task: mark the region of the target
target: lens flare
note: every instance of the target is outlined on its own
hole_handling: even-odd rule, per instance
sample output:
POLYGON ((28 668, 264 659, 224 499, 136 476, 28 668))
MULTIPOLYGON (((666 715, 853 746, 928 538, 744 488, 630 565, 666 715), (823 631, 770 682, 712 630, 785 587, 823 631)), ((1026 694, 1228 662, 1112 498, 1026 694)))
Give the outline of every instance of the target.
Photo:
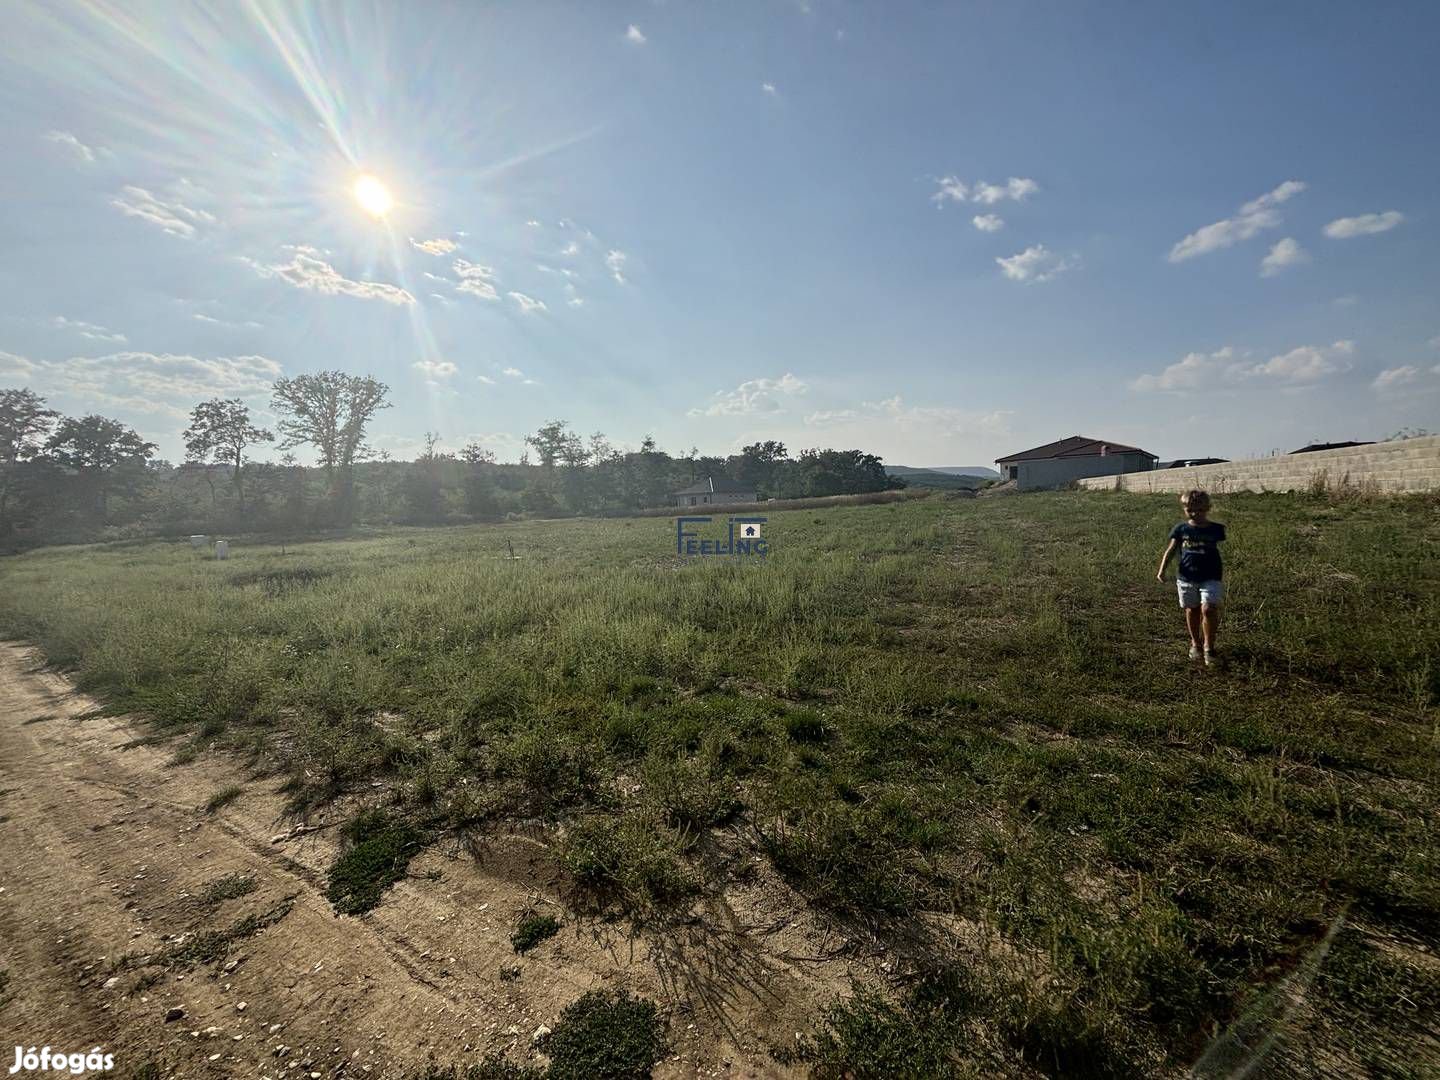
POLYGON ((354 196, 362 208, 368 213, 376 217, 382 217, 390 211, 394 204, 392 195, 383 183, 373 175, 363 175, 356 180, 353 187, 354 196))

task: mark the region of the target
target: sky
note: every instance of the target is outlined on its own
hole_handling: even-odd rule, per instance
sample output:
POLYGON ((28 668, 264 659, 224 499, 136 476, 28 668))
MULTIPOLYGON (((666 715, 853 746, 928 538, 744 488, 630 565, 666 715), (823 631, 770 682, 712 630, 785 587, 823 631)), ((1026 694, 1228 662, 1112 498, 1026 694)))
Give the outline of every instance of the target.
POLYGON ((0 2, 0 387, 29 386, 67 414, 100 413, 126 421, 178 461, 189 408, 207 397, 243 397, 266 423, 274 378, 334 368, 383 380, 393 406, 375 418, 372 445, 404 459, 433 431, 449 451, 475 441, 514 461, 527 434, 552 418, 633 449, 649 433, 669 452, 731 453, 756 440, 867 450, 896 465, 975 465, 1074 433, 1142 447, 1158 455, 1243 457, 1321 440, 1371 439, 1440 426, 1440 90, 1432 70, 1440 4, 875 3, 846 0, 656 0, 507 3, 0 2))

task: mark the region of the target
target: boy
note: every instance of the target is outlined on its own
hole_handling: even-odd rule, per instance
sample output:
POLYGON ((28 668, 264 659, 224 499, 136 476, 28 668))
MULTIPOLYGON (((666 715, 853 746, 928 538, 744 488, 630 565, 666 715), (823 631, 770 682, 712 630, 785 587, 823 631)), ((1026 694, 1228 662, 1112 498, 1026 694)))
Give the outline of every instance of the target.
POLYGON ((1163 553, 1156 579, 1164 582, 1166 568, 1173 555, 1179 550, 1177 590, 1190 638, 1189 658, 1193 661, 1203 657, 1206 667, 1217 663, 1216 642, 1220 605, 1223 599, 1222 566, 1218 545, 1226 539, 1225 526, 1208 520, 1211 503, 1209 495, 1203 490, 1190 490, 1180 497, 1186 519, 1171 530, 1169 543, 1163 553))

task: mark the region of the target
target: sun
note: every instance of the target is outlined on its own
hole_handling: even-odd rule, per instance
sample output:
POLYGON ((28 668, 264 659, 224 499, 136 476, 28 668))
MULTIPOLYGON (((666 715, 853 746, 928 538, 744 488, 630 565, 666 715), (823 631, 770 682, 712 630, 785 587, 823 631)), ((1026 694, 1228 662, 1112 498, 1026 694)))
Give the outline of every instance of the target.
POLYGON ((376 176, 366 174, 357 178, 352 188, 354 196, 362 208, 368 213, 376 217, 382 217, 390 211, 395 202, 389 190, 376 176))

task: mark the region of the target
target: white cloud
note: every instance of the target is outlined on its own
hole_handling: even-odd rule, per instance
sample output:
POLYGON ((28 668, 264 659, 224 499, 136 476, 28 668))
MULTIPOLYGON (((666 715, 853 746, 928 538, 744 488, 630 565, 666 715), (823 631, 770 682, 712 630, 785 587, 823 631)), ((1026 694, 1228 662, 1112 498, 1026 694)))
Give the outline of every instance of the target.
POLYGON ((417 240, 411 236, 410 242, 413 247, 420 251, 433 256, 441 256, 449 254, 457 250, 458 246, 455 242, 446 238, 438 238, 430 240, 417 240))
POLYGON ((1394 210, 1378 213, 1368 213, 1353 217, 1336 219, 1325 226, 1323 231, 1326 236, 1333 239, 1345 239, 1385 232, 1401 224, 1405 219, 1401 212, 1394 210))
POLYGON ((643 45, 647 43, 647 36, 634 24, 630 24, 627 29, 625 36, 626 40, 631 43, 637 45, 643 45))
POLYGON ((573 307, 580 307, 585 304, 585 300, 579 296, 574 284, 567 281, 565 285, 565 290, 567 294, 566 304, 573 307))
POLYGON ((19 355, 0 350, 0 375, 16 376, 27 379, 31 377, 37 369, 37 365, 29 359, 19 355))
MULTIPOLYGON (((616 283, 625 284, 626 278, 623 272, 628 256, 622 250, 610 249, 605 256, 605 263, 616 283)), ((647 291, 642 288, 642 292, 647 291)))
POLYGON ((849 422, 858 419, 861 415, 856 409, 840 409, 838 410, 821 410, 808 414, 804 419, 804 423, 808 426, 827 426, 849 422))
POLYGON ((412 366, 423 373, 430 379, 447 379, 458 371, 457 365, 450 361, 438 360, 427 360, 423 359, 415 362, 412 366))
POLYGON ((1200 388, 1222 378, 1225 371, 1235 360, 1235 349, 1227 346, 1210 354, 1193 352, 1156 374, 1143 374, 1130 384, 1133 389, 1142 391, 1151 390, 1171 391, 1200 388))
POLYGON ((487 385, 496 385, 496 380, 488 376, 482 374, 477 377, 477 381, 487 385))
MULTIPOLYGON (((202 359, 194 356, 125 351, 98 357, 71 357, 63 360, 35 362, 11 356, 9 365, 46 393, 71 395, 86 402, 86 407, 113 406, 183 418, 196 401, 212 397, 260 397, 269 394, 273 381, 283 373, 278 363, 258 355, 202 359)), ((0 354, 0 371, 5 369, 8 354, 0 354)))
POLYGON ((452 268, 461 281, 456 285, 457 291, 469 293, 485 300, 498 301, 499 295, 493 284, 497 272, 491 267, 470 262, 462 258, 456 258, 452 268))
POLYGON ((56 316, 52 321, 52 325, 57 328, 74 330, 83 337, 92 340, 124 343, 128 340, 124 334, 109 330, 101 326, 78 320, 69 319, 63 316, 56 316))
POLYGON ((1234 216, 1213 223, 1191 233, 1173 246, 1167 260, 1174 263, 1232 246, 1253 236, 1261 230, 1278 226, 1282 221, 1275 207, 1305 190, 1307 185, 1301 181, 1287 180, 1268 193, 1244 204, 1234 216))
POLYGON ((1440 349, 1440 335, 1438 335, 1429 339, 1428 344, 1431 348, 1440 349))
POLYGON ((1242 378, 1266 378, 1289 382, 1310 382, 1349 369, 1349 357, 1353 355, 1355 347, 1353 341, 1343 340, 1328 346, 1302 346, 1254 365, 1238 365, 1230 374, 1242 378))
POLYGON ((1310 261, 1310 255, 1292 238, 1285 238, 1275 243, 1262 261, 1260 271, 1261 277, 1272 277, 1288 266, 1299 265, 1310 261))
POLYGON ((1179 391, 1217 388, 1254 380, 1293 384, 1312 383, 1348 369, 1355 350, 1353 341, 1341 340, 1327 346, 1302 346, 1263 361, 1253 362, 1243 358, 1233 347, 1227 346, 1209 354, 1193 352, 1156 374, 1144 374, 1131 381, 1131 388, 1138 391, 1179 391))
POLYGON ((761 85, 762 92, 769 96, 777 96, 778 92, 776 87, 773 83, 767 82, 763 82, 761 85))
POLYGON ((942 207, 946 201, 960 203, 970 201, 986 205, 992 205, 1007 200, 1020 202, 1039 191, 1039 185, 1031 178, 1010 177, 1003 185, 980 181, 970 187, 953 175, 937 179, 937 190, 930 199, 942 207))
POLYGON ((527 227, 537 228, 542 226, 539 220, 533 219, 527 219, 526 223, 527 227))
POLYGON ((689 409, 688 416, 700 416, 744 415, 756 413, 781 411, 783 407, 777 398, 804 394, 808 388, 804 382, 792 374, 786 373, 778 379, 762 378, 742 382, 735 390, 717 391, 713 396, 715 400, 707 406, 689 409))
POLYGON ((1039 190, 1037 183, 1031 179, 1010 177, 1004 185, 991 184, 981 181, 972 191, 971 200, 988 206, 1005 200, 1022 201, 1039 190))
POLYGON ((1027 284, 1048 282, 1060 274, 1074 268, 1080 264, 1077 256, 1063 256, 1049 250, 1043 244, 1032 246, 1017 254, 1007 258, 997 257, 995 261, 1001 268, 1003 275, 1010 280, 1027 284))
POLYGON ((502 370, 501 374, 514 378, 523 378, 524 374, 520 369, 511 366, 502 370))
POLYGON ((127 185, 111 199, 111 205, 127 215, 136 217, 161 227, 166 233, 188 239, 194 237, 198 226, 214 224, 217 218, 207 211, 186 205, 177 198, 164 199, 143 188, 127 185))
POLYGON ((191 316, 194 320, 231 329, 259 329, 263 328, 261 323, 252 320, 248 320, 242 323, 238 323, 220 319, 203 313, 195 313, 191 316))
POLYGON ((571 257, 578 255, 580 250, 578 242, 572 241, 561 250, 560 254, 564 256, 571 257))
POLYGON ((1418 367, 1411 364, 1383 370, 1373 379, 1372 387, 1378 391, 1383 391, 1415 382, 1420 378, 1421 373, 1418 367))
POLYGON ((518 305, 522 313, 526 314, 548 310, 547 305, 541 300, 531 297, 526 294, 515 291, 511 291, 506 294, 518 305))
POLYGON ((805 416, 805 425, 813 427, 828 427, 859 424, 871 432, 877 423, 892 424, 903 431, 910 432, 923 429, 948 439, 975 435, 1000 436, 1009 434, 1012 410, 975 411, 948 406, 908 406, 900 395, 877 402, 863 402, 860 407, 818 411, 805 416))
POLYGON ((410 305, 415 303, 415 297, 407 290, 388 283, 354 280, 346 278, 320 257, 322 253, 307 245, 287 246, 294 253, 288 263, 265 265, 249 259, 244 260, 263 277, 277 277, 297 288, 314 291, 327 295, 343 295, 363 299, 374 299, 397 305, 410 305))
POLYGON ((53 129, 42 136, 45 140, 64 147, 77 158, 87 164, 95 163, 99 154, 109 154, 102 148, 92 148, 84 143, 72 133, 53 129))
POLYGON ((1353 306, 1359 302, 1359 297, 1354 294, 1345 294, 1335 298, 1332 302, 1333 305, 1339 307, 1348 307, 1353 306))
POLYGON ((982 214, 972 217, 972 223, 977 230, 989 233, 997 232, 1003 228, 1005 223, 1002 217, 994 214, 982 214))

